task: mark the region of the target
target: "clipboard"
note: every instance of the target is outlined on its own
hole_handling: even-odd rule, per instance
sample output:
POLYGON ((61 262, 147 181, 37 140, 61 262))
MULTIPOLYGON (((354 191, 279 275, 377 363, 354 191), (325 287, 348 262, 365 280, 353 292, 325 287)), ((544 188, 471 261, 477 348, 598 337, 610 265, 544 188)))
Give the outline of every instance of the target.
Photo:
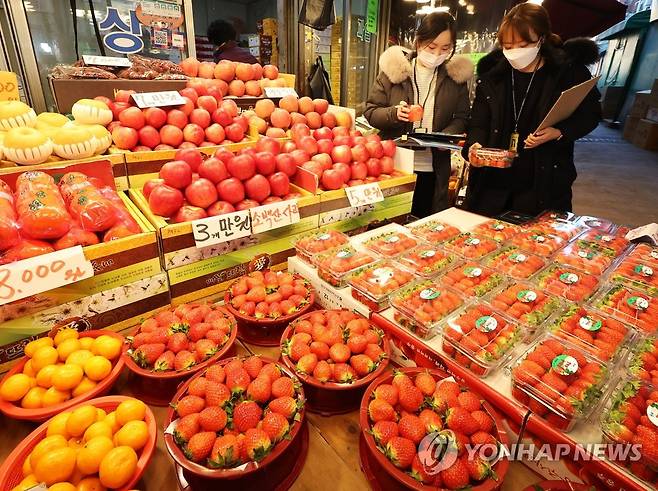
POLYGON ((443 133, 420 132, 416 131, 408 134, 403 135, 393 141, 399 146, 413 149, 418 148, 436 148, 444 150, 461 150, 459 143, 465 139, 465 135, 458 135, 443 133))
POLYGON ((560 96, 538 127, 535 133, 540 130, 554 125, 566 119, 572 115, 599 80, 601 76, 597 76, 562 92, 560 96))

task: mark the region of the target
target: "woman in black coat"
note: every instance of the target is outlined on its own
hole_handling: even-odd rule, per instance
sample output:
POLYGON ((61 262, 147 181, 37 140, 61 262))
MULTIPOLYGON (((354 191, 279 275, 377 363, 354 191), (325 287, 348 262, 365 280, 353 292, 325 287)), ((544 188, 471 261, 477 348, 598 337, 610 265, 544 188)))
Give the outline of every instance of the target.
POLYGON ((570 117, 550 127, 533 134, 562 92, 592 78, 587 66, 599 58, 596 43, 586 39, 577 39, 562 43, 559 37, 551 32, 548 15, 544 7, 524 2, 510 10, 503 20, 498 36, 503 49, 494 51, 481 60, 478 66, 478 84, 466 144, 462 152, 466 160, 472 145, 505 149, 511 148, 513 136, 518 136, 518 155, 510 168, 475 167, 471 165, 465 205, 468 210, 485 215, 494 216, 510 210, 535 216, 544 210, 572 211, 572 185, 577 175, 574 163, 574 142, 596 128, 601 119, 600 94, 595 87, 570 117))

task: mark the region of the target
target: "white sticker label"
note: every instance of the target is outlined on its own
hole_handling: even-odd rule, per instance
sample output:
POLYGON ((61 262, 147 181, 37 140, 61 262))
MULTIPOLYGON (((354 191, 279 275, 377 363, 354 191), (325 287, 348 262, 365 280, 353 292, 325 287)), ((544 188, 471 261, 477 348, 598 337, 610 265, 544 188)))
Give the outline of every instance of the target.
POLYGON ((127 58, 119 57, 88 55, 82 56, 84 62, 86 65, 103 66, 125 67, 129 67, 133 64, 127 58))
POLYGON ((560 275, 560 281, 568 285, 574 284, 578 282, 579 278, 577 274, 568 272, 560 275))
POLYGON ((552 361, 552 368, 559 374, 564 376, 568 376, 573 374, 577 372, 579 367, 578 362, 575 358, 569 355, 562 354, 555 357, 552 361))
POLYGON ((505 229, 505 227, 502 223, 498 222, 492 226, 493 230, 500 231, 505 229))
POLYGON ((196 220, 192 222, 192 228, 196 246, 198 248, 206 247, 224 242, 249 236, 252 234, 250 209, 239 211, 225 214, 196 220))
POLYGON ((396 235, 392 235, 394 236, 390 236, 385 239, 385 242, 390 243, 395 243, 399 241, 400 239, 400 237, 396 235))
POLYGON ((422 290, 419 295, 421 299, 426 300, 432 300, 437 298, 440 294, 441 293, 432 288, 429 288, 422 290))
POLYGON ((318 236, 317 235, 317 239, 323 241, 329 240, 331 237, 332 236, 328 233, 324 233, 318 236))
POLYGON ((425 258, 431 258, 435 256, 436 255, 436 251, 434 250, 425 250, 420 253, 420 257, 425 258))
POLYGON ((362 206, 384 201, 384 197, 378 182, 344 188, 349 202, 352 207, 362 206))
POLYGON ((539 235, 535 237, 536 242, 542 243, 546 241, 546 238, 543 236, 539 235))
POLYGON ((534 302, 537 298, 537 294, 535 291, 529 290, 521 290, 517 295, 517 299, 522 302, 525 303, 529 303, 534 302))
POLYGON ((495 330, 498 325, 497 321, 494 317, 490 316, 484 316, 477 319, 476 324, 476 328, 482 332, 487 333, 495 330))
POLYGON ((465 244, 469 246, 476 246, 480 244, 480 239, 472 237, 468 237, 470 238, 466 239, 465 244))
POLYGON ((389 282, 392 277, 394 276, 394 272, 392 268, 386 267, 380 267, 382 268, 377 268, 372 271, 372 276, 368 282, 375 284, 384 285, 389 282))
POLYGON ((294 88, 290 87, 264 87, 265 96, 268 98, 281 98, 286 96, 291 95, 295 97, 299 97, 294 88))
POLYGON ((653 403, 647 407, 646 412, 647 416, 653 425, 658 426, 658 403, 655 402, 653 403))
POLYGON ((297 200, 288 200, 252 208, 249 211, 251 216, 252 232, 254 234, 262 233, 271 230, 297 223, 300 221, 300 217, 297 200))
POLYGON ((602 235, 602 241, 607 242, 611 242, 613 239, 613 237, 608 235, 604 235, 603 237, 602 235))
POLYGON ((510 256, 510 259, 512 262, 519 263, 525 262, 527 260, 527 256, 521 253, 515 253, 510 256))
POLYGON ((482 273, 482 269, 478 267, 468 267, 463 270, 464 275, 467 277, 471 278, 475 278, 480 277, 482 273))
POLYGON ((160 92, 149 92, 132 94, 132 97, 138 107, 141 108, 157 107, 181 105, 185 104, 185 99, 176 91, 162 91, 160 92))
POLYGON ((48 291, 92 277, 94 273, 92 263, 85 258, 82 246, 76 246, 58 251, 14 262, 0 267, 0 305, 48 291))
POLYGON ((437 224, 431 229, 436 232, 440 232, 444 230, 445 228, 446 227, 442 224, 437 224))
POLYGON ((650 254, 652 258, 657 259, 658 259, 658 250, 654 250, 656 249, 652 250, 650 254))
POLYGON ((172 46, 178 48, 184 48, 185 44, 184 38, 183 34, 173 33, 172 34, 172 46))
POLYGON ((598 331, 602 326, 602 321, 600 320, 595 321, 595 320, 588 316, 584 316, 579 319, 579 326, 584 329, 588 331, 598 331))
POLYGON ((634 269, 635 273, 640 275, 642 276, 649 277, 653 276, 654 272, 653 268, 650 267, 645 265, 637 265, 634 269))
POLYGON ((336 257, 343 259, 351 257, 353 255, 352 251, 348 250, 340 250, 336 255, 336 257))

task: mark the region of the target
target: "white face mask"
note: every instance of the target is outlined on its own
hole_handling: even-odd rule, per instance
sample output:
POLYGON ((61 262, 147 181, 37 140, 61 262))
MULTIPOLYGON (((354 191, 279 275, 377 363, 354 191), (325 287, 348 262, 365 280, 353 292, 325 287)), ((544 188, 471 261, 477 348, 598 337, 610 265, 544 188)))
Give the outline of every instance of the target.
POLYGON ((527 67, 537 58, 541 46, 541 42, 534 47, 530 47, 507 49, 503 49, 503 53, 513 68, 519 70, 527 67))
POLYGON ((419 51, 417 57, 420 62, 425 66, 429 68, 435 68, 443 64, 448 57, 449 54, 445 53, 446 54, 436 55, 424 49, 419 51))

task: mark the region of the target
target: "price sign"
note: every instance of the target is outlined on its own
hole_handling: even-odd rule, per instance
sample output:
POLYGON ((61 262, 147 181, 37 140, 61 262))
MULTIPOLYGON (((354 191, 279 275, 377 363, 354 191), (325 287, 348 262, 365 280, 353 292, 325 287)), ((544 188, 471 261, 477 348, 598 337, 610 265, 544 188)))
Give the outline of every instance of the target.
POLYGON ((250 209, 252 228, 252 233, 255 234, 278 228, 296 223, 300 221, 299 209, 296 200, 287 200, 257 207, 250 209))
POLYGON ((265 96, 268 98, 281 98, 286 96, 291 95, 298 97, 298 95, 293 87, 264 87, 265 96))
POLYGON ((0 305, 2 305, 79 281, 93 276, 94 272, 91 262, 86 259, 81 246, 78 246, 23 260, 0 267, 0 305))
POLYGON ((384 201, 384 196, 378 183, 377 182, 356 186, 346 188, 345 191, 348 199, 352 207, 361 206, 372 204, 379 202, 384 201))
POLYGON ((12 72, 0 71, 0 101, 19 101, 20 99, 18 86, 18 82, 16 74, 12 72))
POLYGON ((245 210, 201 219, 192 222, 192 228, 196 246, 198 248, 214 245, 228 241, 245 237, 252 234, 251 217, 249 210, 245 210))
POLYGON ((180 48, 184 48, 185 43, 183 34, 172 33, 172 46, 175 47, 180 48))
POLYGON ((323 281, 320 281, 316 288, 317 293, 316 302, 326 309, 333 310, 345 308, 343 306, 344 303, 340 295, 329 285, 323 281))
POLYGON ((104 66, 125 67, 129 67, 133 64, 127 58, 121 57, 102 56, 90 55, 83 55, 82 57, 85 64, 88 65, 104 66))
POLYGON ((139 108, 157 107, 179 105, 185 104, 185 101, 181 95, 176 91, 162 91, 160 92, 149 92, 132 94, 133 99, 139 108))

